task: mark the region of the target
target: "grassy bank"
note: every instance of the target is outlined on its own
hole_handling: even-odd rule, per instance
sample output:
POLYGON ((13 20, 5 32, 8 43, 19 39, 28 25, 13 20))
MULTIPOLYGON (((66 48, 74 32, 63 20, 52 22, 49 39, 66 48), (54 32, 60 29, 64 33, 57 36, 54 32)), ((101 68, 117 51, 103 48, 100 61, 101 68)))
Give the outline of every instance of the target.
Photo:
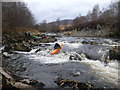
POLYGON ((86 30, 76 31, 78 30, 64 32, 65 35, 70 36, 84 37, 98 37, 111 38, 111 37, 114 38, 119 38, 119 33, 113 31, 118 31, 116 29, 112 29, 112 30, 109 28, 103 28, 105 29, 98 30, 92 29, 86 30))

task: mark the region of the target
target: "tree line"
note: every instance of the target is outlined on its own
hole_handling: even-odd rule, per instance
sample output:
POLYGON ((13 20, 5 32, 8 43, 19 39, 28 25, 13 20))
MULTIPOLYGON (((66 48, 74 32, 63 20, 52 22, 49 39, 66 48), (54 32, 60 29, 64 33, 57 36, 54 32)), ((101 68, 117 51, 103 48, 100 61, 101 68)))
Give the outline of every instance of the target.
POLYGON ((47 23, 47 21, 45 20, 41 21, 40 23, 35 25, 35 28, 39 30, 41 32, 60 32, 60 27, 59 29, 60 23, 60 19, 58 17, 58 20, 57 18, 55 22, 47 23))
POLYGON ((3 31, 8 30, 15 31, 13 30, 17 27, 29 27, 33 28, 35 24, 35 19, 34 19, 32 14, 25 3, 23 2, 2 2, 2 29, 3 31))
MULTIPOLYGON (((48 21, 44 20, 38 24, 35 24, 35 20, 32 14, 25 3, 23 2, 2 2, 2 27, 3 31, 7 30, 11 30, 14 31, 16 27, 25 27, 34 28, 40 31, 41 32, 61 32, 61 28, 60 27, 62 21, 62 25, 67 25, 68 23, 64 21, 60 20, 60 18, 57 18, 55 22, 48 23, 46 22, 48 21)), ((87 15, 86 16, 82 16, 80 15, 72 20, 71 27, 66 27, 65 26, 64 31, 69 30, 83 30, 95 29, 95 30, 107 27, 111 28, 111 30, 113 29, 114 31, 112 32, 119 33, 118 29, 114 30, 114 27, 115 28, 119 26, 118 24, 119 24, 118 12, 118 2, 111 2, 111 3, 107 9, 103 8, 101 11, 98 4, 93 7, 92 11, 88 11, 87 15), (97 26, 98 25, 100 26, 97 26)))
MULTIPOLYGON (((92 11, 88 11, 87 15, 83 16, 79 15, 79 16, 73 19, 73 23, 72 23, 71 27, 68 27, 64 28, 64 31, 77 30, 88 30, 92 29, 97 30, 98 28, 98 30, 106 28, 109 28, 114 31, 111 31, 116 34, 118 34, 119 31, 117 27, 118 27, 119 20, 118 19, 118 2, 111 2, 111 3, 107 8, 103 8, 101 11, 98 4, 97 4, 93 7, 92 11)), ((36 28, 41 31, 46 32, 59 32, 62 30, 59 28, 61 24, 58 24, 62 21, 58 18, 54 23, 47 23, 46 20, 44 20, 40 23, 36 25, 36 28)))
POLYGON ((104 27, 107 26, 111 26, 115 27, 116 24, 117 26, 118 17, 117 19, 118 13, 118 2, 114 2, 114 4, 112 1, 111 3, 108 8, 108 9, 103 8, 101 11, 98 4, 93 7, 92 11, 88 11, 88 12, 86 16, 82 16, 76 17, 73 21, 73 27, 77 29, 77 30, 81 30, 81 29, 86 27, 90 28, 94 28, 95 29, 97 24, 99 24, 99 25, 104 27))

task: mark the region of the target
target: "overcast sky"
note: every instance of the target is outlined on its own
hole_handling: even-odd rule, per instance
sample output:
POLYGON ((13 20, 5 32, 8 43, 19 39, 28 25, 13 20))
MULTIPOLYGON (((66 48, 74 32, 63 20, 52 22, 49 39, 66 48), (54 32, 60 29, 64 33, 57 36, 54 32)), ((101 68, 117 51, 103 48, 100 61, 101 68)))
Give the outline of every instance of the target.
POLYGON ((92 10, 93 6, 97 4, 100 6, 100 9, 105 8, 107 8, 111 1, 112 0, 24 0, 27 4, 29 8, 32 12, 34 16, 37 21, 37 22, 41 22, 43 20, 47 20, 47 22, 55 21, 58 18, 60 18, 60 20, 67 19, 72 19, 78 16, 80 15, 78 14, 85 15, 86 15, 89 10, 92 10))

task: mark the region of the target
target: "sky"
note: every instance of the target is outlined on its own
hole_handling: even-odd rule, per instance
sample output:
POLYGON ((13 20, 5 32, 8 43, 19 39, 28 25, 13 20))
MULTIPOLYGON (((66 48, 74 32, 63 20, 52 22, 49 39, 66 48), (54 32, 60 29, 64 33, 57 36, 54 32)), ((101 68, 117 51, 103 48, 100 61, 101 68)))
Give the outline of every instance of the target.
POLYGON ((89 10, 93 10, 91 9, 95 6, 94 5, 98 4, 100 8, 100 9, 105 8, 109 7, 107 6, 114 0, 22 0, 27 3, 28 7, 31 11, 33 15, 37 21, 38 23, 44 20, 46 20, 48 22, 56 21, 59 17, 60 20, 67 19, 73 19, 81 14, 83 16, 85 16, 89 10))

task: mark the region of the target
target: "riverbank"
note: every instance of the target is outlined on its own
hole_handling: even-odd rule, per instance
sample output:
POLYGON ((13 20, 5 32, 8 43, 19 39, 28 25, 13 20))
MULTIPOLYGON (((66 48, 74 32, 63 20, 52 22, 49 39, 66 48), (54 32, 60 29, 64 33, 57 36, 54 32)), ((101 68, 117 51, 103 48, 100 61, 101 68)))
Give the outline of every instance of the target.
POLYGON ((64 32, 64 35, 78 37, 96 37, 109 38, 119 38, 119 33, 115 34, 117 33, 114 33, 112 32, 116 30, 112 30, 109 28, 103 28, 105 29, 97 30, 98 29, 94 30, 95 29, 84 30, 84 29, 79 31, 75 30, 71 31, 68 31, 64 32))
POLYGON ((39 44, 39 43, 43 43, 47 42, 46 43, 54 42, 58 39, 54 38, 56 37, 50 36, 44 38, 43 39, 41 35, 43 34, 38 31, 33 29, 25 28, 16 28, 18 29, 14 30, 14 32, 8 31, 3 31, 2 40, 2 45, 5 46, 5 49, 3 50, 7 51, 16 50, 21 51, 25 51, 29 52, 31 49, 29 49, 39 44), (31 34, 28 36, 25 34, 27 33, 31 34), (32 37, 35 36, 37 37, 32 37))

